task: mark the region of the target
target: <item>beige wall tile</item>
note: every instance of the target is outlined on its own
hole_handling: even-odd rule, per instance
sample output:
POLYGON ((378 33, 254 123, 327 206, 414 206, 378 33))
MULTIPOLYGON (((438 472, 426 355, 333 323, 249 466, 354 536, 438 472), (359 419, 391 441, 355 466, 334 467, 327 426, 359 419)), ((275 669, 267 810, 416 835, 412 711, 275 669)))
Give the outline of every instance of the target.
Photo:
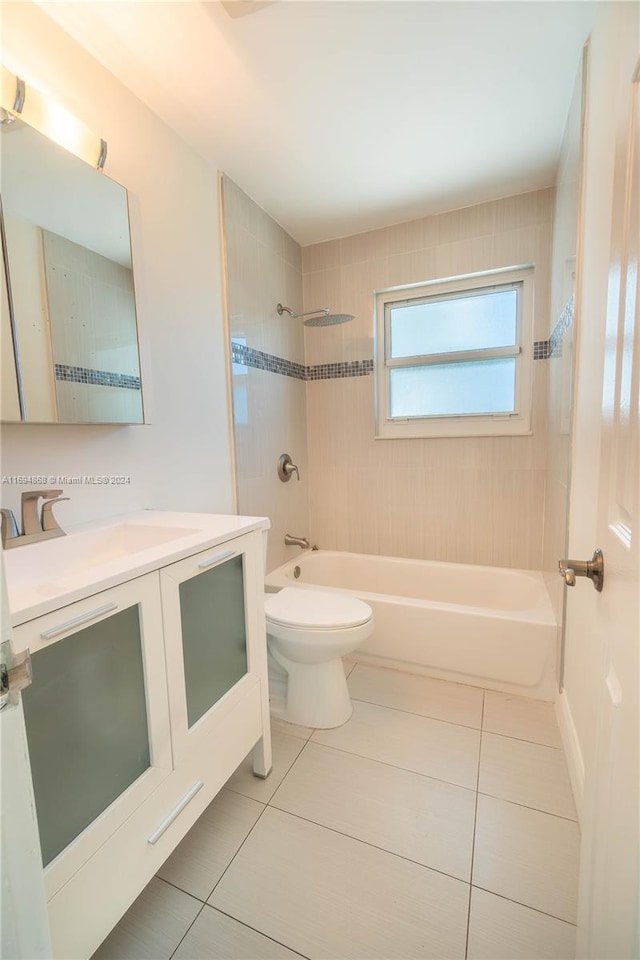
POLYGON ((404 254, 415 251, 421 250, 424 246, 424 235, 423 220, 418 219, 394 225, 387 228, 388 235, 387 244, 388 244, 387 251, 389 257, 399 254, 404 254))
POLYGON ((302 256, 303 272, 306 274, 340 265, 341 260, 340 253, 340 240, 333 240, 307 246, 302 249, 302 256))
MULTIPOLYGON (((238 505, 241 514, 269 516, 272 525, 268 540, 267 570, 279 565, 287 559, 290 551, 283 545, 286 532, 306 537, 308 530, 308 492, 306 394, 304 381, 250 367, 233 378, 238 505), (277 477, 276 468, 280 454, 288 452, 300 468, 301 480, 282 484, 277 477)), ((304 327, 301 321, 277 314, 276 305, 281 302, 295 311, 303 310, 302 251, 293 239, 230 180, 224 179, 224 193, 230 335, 245 338, 249 347, 304 364, 304 327)))
MULTIPOLYGON (((310 531, 322 547, 402 556, 539 569, 542 561, 542 532, 547 441, 547 363, 534 363, 533 433, 532 437, 386 441, 374 438, 374 380, 372 376, 307 384, 310 487, 310 531)), ((484 204, 341 239, 337 248, 304 250, 304 309, 326 304, 333 310, 355 314, 355 321, 341 327, 304 331, 307 363, 331 363, 373 356, 374 292, 389 287, 525 263, 536 264, 536 338, 547 336, 553 189, 527 195, 484 204)))
POLYGON ((439 243, 443 244, 475 237, 490 236, 495 232, 496 212, 496 202, 488 202, 441 214, 438 218, 438 231, 439 243))

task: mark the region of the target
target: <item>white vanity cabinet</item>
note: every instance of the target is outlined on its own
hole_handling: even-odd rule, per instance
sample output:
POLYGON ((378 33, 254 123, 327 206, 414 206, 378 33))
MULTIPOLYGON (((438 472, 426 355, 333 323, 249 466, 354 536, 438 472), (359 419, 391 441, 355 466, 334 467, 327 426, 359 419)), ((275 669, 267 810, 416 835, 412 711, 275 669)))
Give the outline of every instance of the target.
POLYGON ((55 958, 90 957, 252 747, 256 775, 266 776, 271 765, 263 591, 263 538, 269 522, 246 518, 235 518, 237 535, 173 538, 171 550, 155 552, 155 561, 134 564, 132 578, 14 626, 14 650, 31 649, 33 684, 22 692, 55 958))

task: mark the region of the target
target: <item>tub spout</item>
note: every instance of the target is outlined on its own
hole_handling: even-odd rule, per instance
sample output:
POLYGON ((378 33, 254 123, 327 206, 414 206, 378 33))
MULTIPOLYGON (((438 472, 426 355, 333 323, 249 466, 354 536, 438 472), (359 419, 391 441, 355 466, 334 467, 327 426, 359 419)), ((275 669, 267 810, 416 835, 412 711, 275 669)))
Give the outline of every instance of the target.
POLYGON ((285 534, 284 541, 285 545, 289 546, 294 545, 301 547, 303 549, 308 549, 310 545, 309 540, 305 538, 301 538, 285 534))

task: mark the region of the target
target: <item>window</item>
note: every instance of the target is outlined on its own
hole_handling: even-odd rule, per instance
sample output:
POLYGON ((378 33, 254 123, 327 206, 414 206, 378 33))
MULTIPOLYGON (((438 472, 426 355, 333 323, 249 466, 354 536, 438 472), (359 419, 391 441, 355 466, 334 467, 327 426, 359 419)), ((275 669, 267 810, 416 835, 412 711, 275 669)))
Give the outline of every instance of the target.
POLYGON ((381 438, 530 434, 533 282, 533 269, 528 268, 386 291, 377 295, 377 436, 381 438))

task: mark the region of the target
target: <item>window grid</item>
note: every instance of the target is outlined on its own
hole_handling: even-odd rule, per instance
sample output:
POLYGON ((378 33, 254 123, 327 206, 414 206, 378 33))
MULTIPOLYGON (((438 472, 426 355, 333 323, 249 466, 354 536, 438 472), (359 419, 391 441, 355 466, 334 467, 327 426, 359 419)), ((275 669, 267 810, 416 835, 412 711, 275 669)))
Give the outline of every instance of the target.
POLYGON ((530 433, 531 381, 530 362, 533 358, 532 328, 532 269, 520 268, 481 277, 463 277, 455 280, 384 292, 377 294, 377 427, 376 436, 382 439, 400 437, 509 435, 530 433), (450 339, 464 342, 465 334, 473 349, 443 350, 448 338, 417 329, 416 338, 422 348, 431 341, 438 346, 439 352, 408 354, 407 343, 412 331, 403 330, 402 356, 392 356, 393 311, 406 306, 438 306, 444 302, 474 299, 481 305, 479 309, 480 323, 487 327, 486 339, 494 343, 510 339, 516 342, 502 346, 478 347, 478 332, 472 318, 466 317, 450 339), (490 295, 512 290, 517 292, 514 323, 515 337, 508 332, 511 320, 506 316, 503 326, 487 324, 487 306, 491 310, 490 295), (392 377, 397 390, 399 371, 421 368, 426 372, 423 380, 418 376, 404 378, 407 385, 413 379, 415 386, 415 411, 405 393, 402 404, 394 403, 392 377), (506 402, 504 392, 509 386, 492 384, 489 378, 497 368, 495 361, 508 358, 514 360, 513 403, 506 402), (466 393, 463 400, 450 388, 450 411, 443 407, 443 370, 449 367, 452 381, 458 380, 458 393, 466 393), (476 378, 475 388, 459 378, 464 374, 460 365, 476 378), (485 394, 474 402, 469 395, 475 389, 485 394), (496 396, 494 405, 488 398, 492 390, 496 396), (486 378, 482 386, 483 372, 486 378))

